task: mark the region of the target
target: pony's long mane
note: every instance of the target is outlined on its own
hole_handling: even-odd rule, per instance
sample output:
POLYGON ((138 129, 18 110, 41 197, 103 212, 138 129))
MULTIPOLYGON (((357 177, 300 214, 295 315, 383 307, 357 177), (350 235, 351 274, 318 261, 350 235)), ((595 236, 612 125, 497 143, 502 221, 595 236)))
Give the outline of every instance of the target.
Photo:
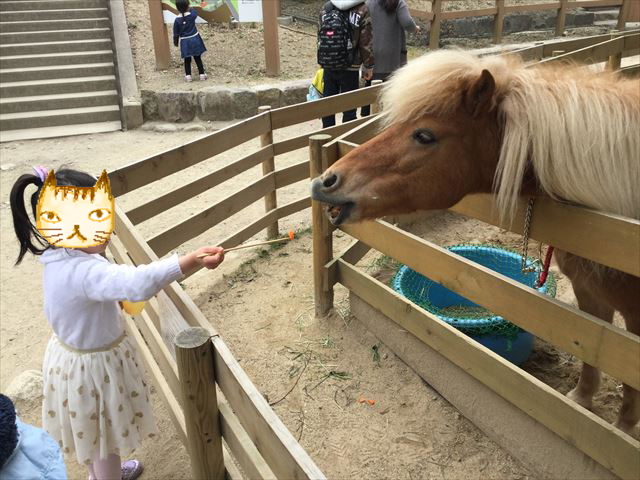
POLYGON ((382 98, 386 125, 414 120, 423 115, 440 115, 450 113, 461 107, 464 92, 484 69, 490 71, 496 82, 494 104, 498 109, 503 135, 500 156, 495 177, 495 189, 500 213, 506 218, 513 214, 527 169, 532 167, 541 189, 551 197, 596 209, 638 219, 640 215, 640 81, 623 79, 612 73, 596 72, 587 68, 567 65, 528 68, 518 59, 511 56, 478 57, 470 53, 459 51, 438 51, 421 57, 399 70, 385 86, 382 98))

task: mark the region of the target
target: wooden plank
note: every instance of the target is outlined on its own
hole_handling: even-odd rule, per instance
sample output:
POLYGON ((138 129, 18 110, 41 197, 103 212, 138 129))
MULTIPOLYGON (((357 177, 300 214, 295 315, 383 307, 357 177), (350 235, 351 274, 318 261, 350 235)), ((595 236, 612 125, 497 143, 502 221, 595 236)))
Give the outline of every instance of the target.
POLYGON ((407 265, 411 268, 476 303, 483 306, 528 331, 635 388, 640 390, 640 337, 525 286, 516 281, 388 224, 380 222, 366 222, 342 227, 344 231, 375 249, 407 265))
POLYGON ((209 331, 195 326, 179 333, 175 340, 176 360, 181 381, 183 411, 185 418, 189 454, 194 478, 223 479, 225 470, 222 449, 222 440, 218 417, 217 398, 213 360, 213 346, 209 339, 209 331))
POLYGON ((416 337, 536 420, 622 478, 637 479, 640 474, 640 457, 638 453, 640 442, 625 434, 591 412, 576 404, 531 375, 514 365, 396 293, 392 289, 364 274, 344 261, 339 261, 337 271, 339 282, 416 337))
POLYGON ((151 25, 151 31, 154 49, 155 59, 155 70, 165 70, 169 67, 171 58, 168 40, 168 34, 166 26, 164 22, 162 4, 156 0, 148 0, 149 18, 151 25))
POLYGON ((136 225, 157 215, 214 187, 259 164, 274 154, 272 145, 268 145, 229 164, 193 181, 176 188, 161 196, 153 199, 127 212, 127 215, 135 226, 136 225))
POLYGON ((499 44, 502 40, 504 17, 505 13, 504 12, 505 3, 504 0, 496 0, 496 13, 494 18, 493 39, 494 43, 499 44))
POLYGON ((334 126, 301 135, 277 142, 273 143, 274 155, 279 155, 304 148, 308 148, 309 142, 309 137, 318 134, 327 134, 333 136, 337 136, 349 131, 349 130, 370 120, 370 118, 365 117, 334 126))
MULTIPOLYGON (((536 199, 529 237, 582 257, 636 276, 640 276, 640 221, 624 218, 554 201, 548 198, 543 197, 536 199)), ((500 221, 494 195, 488 194, 476 194, 467 196, 450 210, 511 231, 523 235, 527 203, 525 199, 520 198, 513 222, 500 221)))
POLYGON ((309 161, 305 160, 296 164, 286 167, 275 172, 275 188, 278 189, 292 184, 302 180, 309 180, 309 161))
MULTIPOLYGON (((272 191, 267 193, 264 198, 266 212, 275 209, 277 206, 277 197, 276 188, 272 191)), ((273 154, 262 162, 262 172, 263 176, 274 172, 275 168, 275 160, 273 154)), ((273 153, 273 132, 270 127, 269 131, 260 136, 260 143, 263 148, 270 146, 273 153)), ((277 221, 267 227, 267 238, 276 238, 279 236, 278 231, 278 224, 277 221)), ((269 122, 271 122, 270 106, 263 106, 259 107, 259 112, 269 112, 269 122)), ((263 3, 263 10, 265 8, 263 3)))
POLYGON ((274 130, 315 119, 338 112, 345 111, 375 102, 382 86, 371 86, 353 91, 332 96, 311 102, 299 104, 272 110, 271 113, 271 125, 274 130))
POLYGON ((359 146, 358 144, 344 140, 341 140, 337 142, 338 148, 338 155, 340 159, 342 157, 359 146))
POLYGON ((634 78, 640 75, 640 64, 635 64, 637 65, 633 65, 621 68, 619 71, 621 75, 631 78, 634 78))
POLYGON ((621 5, 623 0, 572 0, 568 2, 568 9, 583 8, 606 7, 618 6, 621 5))
POLYGON ((556 24, 555 36, 561 36, 564 32, 566 20, 566 15, 568 7, 568 0, 561 0, 557 15, 556 24))
POLYGON ((326 479, 324 475, 287 429, 235 359, 222 339, 217 336, 212 339, 214 347, 214 353, 215 375, 220 388, 234 410, 239 420, 277 478, 290 479, 326 479))
POLYGON ((158 256, 162 256, 187 241, 204 232, 255 202, 275 188, 275 174, 270 174, 254 182, 248 186, 236 192, 208 208, 166 229, 149 240, 148 244, 158 256))
MULTIPOLYGON (((581 38, 546 42, 543 46, 543 57, 550 57, 555 50, 563 50, 569 52, 584 48, 590 46, 592 46, 610 39, 610 34, 599 35, 581 38)), ((624 33, 625 36, 640 32, 638 29, 633 31, 629 31, 624 33)))
POLYGON ((498 12, 498 8, 492 7, 494 8, 486 8, 471 10, 447 11, 442 13, 440 16, 441 20, 455 19, 472 17, 496 15, 498 12))
POLYGON ((219 401, 218 406, 220 417, 220 426, 223 437, 234 457, 240 465, 248 478, 255 479, 276 480, 275 476, 264 460, 246 432, 245 432, 236 416, 228 404, 219 401))
POLYGON ((412 8, 409 9, 410 14, 413 18, 417 18, 427 22, 430 22, 433 18, 434 17, 433 13, 412 8))
POLYGON ((278 77, 280 74, 280 53, 278 33, 278 12, 279 6, 277 2, 272 1, 268 2, 262 2, 263 26, 263 35, 265 54, 266 74, 270 77, 278 77))
MULTIPOLYGON (((324 206, 320 202, 312 201, 313 261, 314 289, 314 296, 315 312, 317 316, 322 316, 327 314, 333 306, 333 286, 329 285, 325 273, 325 265, 331 260, 333 253, 333 236, 329 226, 329 222, 325 214, 324 206)), ((337 149, 323 146, 330 141, 331 137, 327 135, 317 135, 311 137, 309 141, 309 171, 311 180, 318 177, 326 168, 330 164, 338 158, 337 149)))
POLYGON ((428 46, 430 50, 434 50, 439 48, 440 29, 441 25, 442 11, 442 0, 432 0, 432 5, 431 9, 433 17, 431 21, 429 40, 429 44, 428 46))
POLYGON ((623 44, 623 53, 627 52, 631 52, 634 54, 638 54, 637 50, 640 49, 640 33, 633 33, 627 32, 626 34, 622 32, 623 44))
MULTIPOLYGON (((618 37, 620 38, 610 39, 600 43, 573 51, 557 56, 543 59, 538 64, 545 64, 543 63, 570 61, 574 62, 595 63, 607 60, 609 56, 616 54, 622 51, 624 46, 624 37, 618 37)), ((553 50, 559 50, 558 47, 553 50)))
MULTIPOLYGON (((275 211, 271 211, 238 232, 235 233, 217 243, 224 248, 230 248, 238 245, 247 240, 266 228, 266 226, 276 220, 283 218, 310 207, 311 205, 311 198, 307 196, 279 207, 275 211)), ((202 268, 198 268, 183 278, 188 278, 202 268)))
POLYGON ((515 13, 522 12, 531 12, 549 10, 556 10, 560 7, 560 3, 561 2, 557 1, 552 3, 537 4, 517 5, 505 6, 505 14, 515 13))
POLYGON ((109 173, 112 195, 117 196, 127 193, 191 166, 248 141, 266 132, 269 128, 268 114, 260 114, 176 148, 171 149, 143 160, 127 165, 109 173))
POLYGON ((366 142, 378 133, 382 127, 382 122, 384 114, 382 114, 372 118, 368 118, 366 122, 352 129, 337 137, 334 137, 333 143, 337 143, 343 140, 355 144, 359 145, 366 142))

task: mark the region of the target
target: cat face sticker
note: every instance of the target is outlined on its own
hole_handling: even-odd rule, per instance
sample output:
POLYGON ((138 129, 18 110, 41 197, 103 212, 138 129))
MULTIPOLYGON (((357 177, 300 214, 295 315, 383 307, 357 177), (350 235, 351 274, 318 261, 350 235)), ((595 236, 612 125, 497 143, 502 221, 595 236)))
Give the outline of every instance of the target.
POLYGON ((106 242, 114 229, 114 200, 110 190, 110 184, 106 171, 103 171, 96 184, 92 187, 57 186, 53 169, 48 175, 40 193, 36 213, 36 228, 40 233, 51 245, 67 248, 83 248, 100 245, 106 242))

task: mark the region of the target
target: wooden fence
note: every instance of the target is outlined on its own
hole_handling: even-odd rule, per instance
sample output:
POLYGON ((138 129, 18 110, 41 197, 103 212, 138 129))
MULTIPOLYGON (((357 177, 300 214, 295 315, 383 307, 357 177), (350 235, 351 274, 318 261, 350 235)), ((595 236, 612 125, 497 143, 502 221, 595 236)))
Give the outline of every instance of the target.
MULTIPOLYGON (((346 225, 339 228, 355 239, 350 247, 339 255, 333 256, 332 236, 333 228, 315 201, 313 212, 314 240, 314 272, 316 313, 323 315, 333 306, 333 286, 339 282, 362 300, 396 324, 396 329, 408 332, 533 419, 619 477, 627 479, 640 479, 640 443, 558 392, 466 336, 354 266, 371 248, 398 261, 500 315, 533 334, 636 389, 640 389, 640 337, 534 290, 383 221, 346 225)), ((536 204, 530 235, 537 240, 640 277, 640 221, 629 219, 543 199, 536 204)), ((547 60, 605 61, 635 52, 640 46, 638 33, 629 32, 621 37, 600 42, 601 38, 566 41, 562 48, 566 53, 547 60)), ((378 130, 378 117, 331 141, 325 137, 312 137, 310 145, 311 171, 321 172, 344 155, 375 135, 378 130)), ((522 200, 514 223, 500 222, 493 195, 470 195, 453 207, 452 211, 522 234, 527 203, 522 200)), ((545 57, 545 46, 539 46, 534 57, 545 57)))
POLYGON ((445 20, 471 17, 488 16, 494 16, 493 39, 494 43, 502 42, 504 19, 506 15, 513 13, 553 10, 557 11, 555 30, 555 35, 560 36, 564 32, 567 11, 577 8, 602 7, 620 7, 620 11, 616 30, 623 30, 628 19, 633 0, 561 0, 549 3, 520 5, 506 5, 505 0, 495 0, 495 7, 469 10, 443 11, 443 2, 461 2, 465 0, 431 0, 431 11, 423 11, 415 9, 410 9, 411 15, 424 21, 430 23, 429 49, 439 49, 441 22, 445 20))
MULTIPOLYGON (((111 238, 108 255, 116 263, 137 265, 150 263, 264 197, 266 213, 248 221, 244 227, 214 243, 230 249, 266 229, 269 235, 277 234, 279 220, 312 206, 309 195, 279 206, 277 190, 320 173, 328 164, 370 136, 376 120, 363 119, 274 142, 272 131, 371 103, 375 112, 379 85, 313 102, 277 109, 263 109, 258 115, 189 143, 117 169, 109 174, 113 195, 118 196, 155 183, 253 139, 260 139, 259 149, 173 189, 126 212, 117 207, 115 232, 111 238), (251 183, 201 211, 144 239, 135 226, 189 200, 258 165, 262 165, 262 175, 251 183), (313 162, 306 160, 284 168, 276 168, 276 156, 308 147, 311 141, 313 162), (349 136, 320 148, 322 144, 349 131, 349 136)), ((243 478, 235 462, 249 478, 324 478, 322 473, 282 423, 232 355, 227 345, 176 281, 149 300, 141 314, 126 319, 127 331, 138 347, 152 379, 191 458, 193 471, 198 478, 243 478)), ((590 328, 576 337, 569 329, 551 330, 546 322, 535 331, 542 338, 549 338, 635 386, 631 372, 637 365, 637 338, 606 326, 567 307, 535 297, 528 305, 560 314, 566 323, 590 328), (611 342, 622 342, 615 362, 606 355, 611 349, 611 342)), ((629 223, 603 214, 543 203, 536 208, 548 208, 562 226, 568 221, 596 221, 602 227, 590 233, 595 244, 606 228, 615 228, 618 233, 601 259, 598 247, 586 248, 574 231, 566 235, 534 220, 532 236, 623 269, 634 262, 614 262, 618 255, 631 254, 623 236, 635 234, 629 223)), ((598 458, 611 461, 612 469, 627 474, 632 467, 620 457, 630 452, 629 440, 609 428, 595 416, 582 421, 572 403, 545 388, 540 395, 541 405, 561 408, 568 416, 562 420, 547 419, 566 437, 573 415, 598 434, 595 446, 585 447, 598 458)), ((326 299, 325 309, 330 306, 329 292, 337 280, 368 298, 358 285, 371 287, 351 265, 369 248, 359 243, 327 267, 317 264, 316 298, 326 299)), ((476 267, 463 264, 476 278, 501 285, 500 310, 506 294, 529 298, 527 292, 488 272, 476 273, 476 267)), ((314 245, 316 253, 330 242, 331 233, 316 211, 314 217, 314 245)), ((592 47, 612 39, 597 38, 555 43, 554 51, 592 47)), ((367 238, 374 227, 382 235, 402 235, 387 224, 354 227, 349 233, 367 238)), ((509 371, 513 382, 524 382, 522 374, 496 359, 479 361, 488 364, 489 371, 509 371)), ((459 262, 429 244, 430 254, 447 271, 460 266, 459 262)), ((464 344, 471 355, 478 355, 477 348, 464 337, 444 329, 451 345, 464 344)), ((605 53, 616 56, 632 45, 629 31, 605 53)), ((459 211, 488 211, 482 201, 458 204, 459 211)), ((543 44, 525 55, 539 59, 553 55, 543 44)), ((423 314, 414 308, 408 318, 419 332, 423 314)), ((389 305, 407 307, 395 298, 389 305)), ((512 384, 505 396, 514 396, 512 384)), ((485 221, 498 222, 488 213, 485 221)), ((321 255, 330 257, 330 247, 321 255)), ((425 242, 414 238, 420 248, 425 242)), ((403 258, 395 248, 391 253, 403 258)), ((383 251, 386 245, 374 245, 383 251)), ((490 197, 480 200, 490 204, 490 197)))
MULTIPOLYGON (((149 301, 141 313, 126 320, 127 331, 138 347, 150 375, 191 458, 194 475, 199 478, 242 478, 232 456, 249 478, 323 479, 322 473, 286 428, 234 358, 226 344, 178 283, 174 282, 149 301)), ((166 177, 256 138, 261 139, 261 147, 254 152, 125 212, 117 207, 115 232, 112 236, 108 251, 109 257, 116 263, 138 265, 151 262, 264 197, 266 213, 238 231, 215 243, 227 248, 240 244, 265 229, 271 235, 277 235, 279 219, 311 207, 309 195, 278 207, 277 198, 278 189, 309 178, 309 161, 304 161, 285 168, 275 169, 274 157, 307 147, 311 133, 273 142, 273 131, 351 108, 375 103, 380 86, 372 87, 310 103, 272 110, 265 108, 256 116, 192 142, 118 169, 109 173, 113 195, 118 196, 162 180, 166 177), (137 232, 136 225, 261 164, 263 175, 250 184, 202 211, 145 239, 137 232)), ((364 122, 358 120, 319 131, 332 135, 338 135, 364 122)))

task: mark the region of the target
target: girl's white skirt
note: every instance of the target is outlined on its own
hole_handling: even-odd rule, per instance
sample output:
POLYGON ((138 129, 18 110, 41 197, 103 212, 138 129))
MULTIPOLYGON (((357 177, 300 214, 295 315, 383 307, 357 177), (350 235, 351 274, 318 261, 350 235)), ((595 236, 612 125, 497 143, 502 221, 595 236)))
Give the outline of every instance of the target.
POLYGON ((43 371, 44 379, 43 423, 45 430, 58 442, 65 455, 75 454, 79 463, 89 465, 98 454, 104 459, 109 453, 125 457, 131 454, 144 438, 152 438, 157 431, 149 399, 148 387, 143 378, 142 369, 133 345, 125 335, 104 349, 83 351, 75 350, 63 344, 54 335, 49 342, 45 353, 43 371))

